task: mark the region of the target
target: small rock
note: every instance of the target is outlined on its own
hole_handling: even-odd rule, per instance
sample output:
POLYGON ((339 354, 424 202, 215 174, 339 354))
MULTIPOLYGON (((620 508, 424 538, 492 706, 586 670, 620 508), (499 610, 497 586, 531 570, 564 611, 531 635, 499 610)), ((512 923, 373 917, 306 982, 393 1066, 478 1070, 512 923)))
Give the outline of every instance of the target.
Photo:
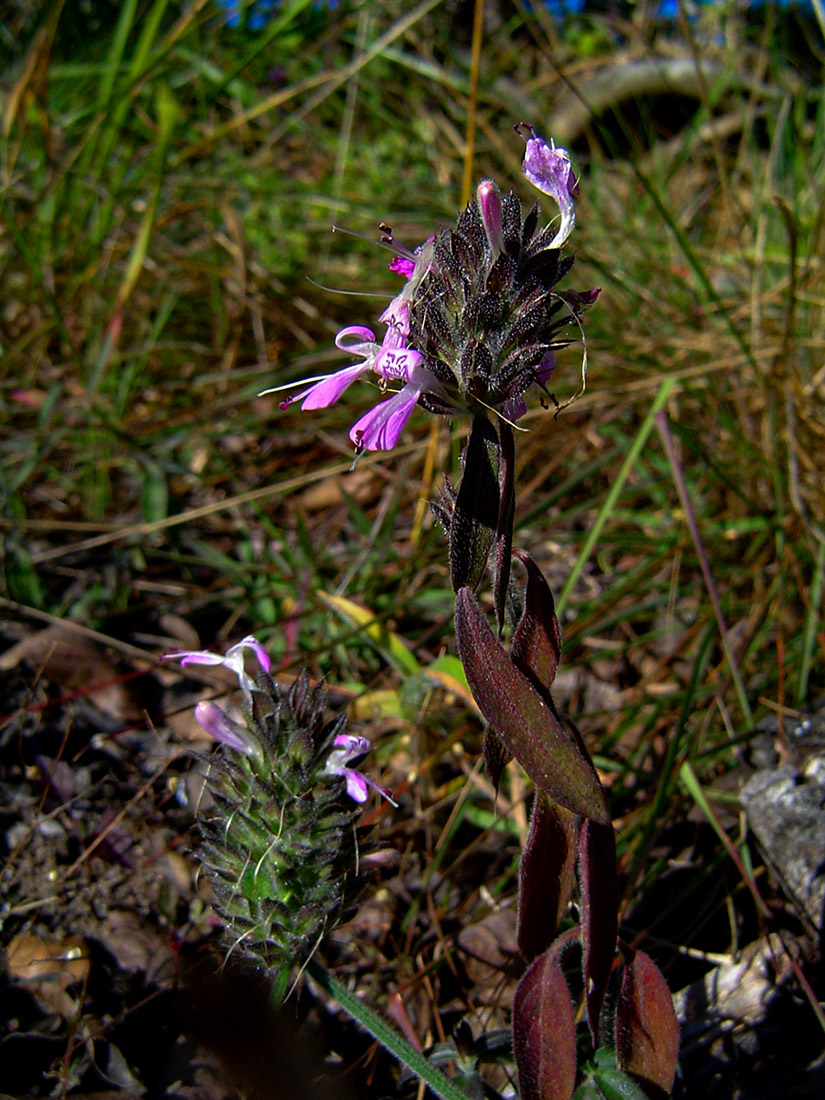
POLYGON ((785 887, 800 916, 817 936, 821 932, 825 897, 825 766, 811 767, 812 756, 803 772, 791 765, 757 772, 742 789, 741 798, 750 826, 766 858, 785 887))

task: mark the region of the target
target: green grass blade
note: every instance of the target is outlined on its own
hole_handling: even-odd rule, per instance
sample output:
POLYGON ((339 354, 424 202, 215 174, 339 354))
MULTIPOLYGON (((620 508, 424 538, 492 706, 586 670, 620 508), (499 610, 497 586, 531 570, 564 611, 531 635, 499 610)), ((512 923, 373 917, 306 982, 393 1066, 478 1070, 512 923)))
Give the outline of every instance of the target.
POLYGON ((803 648, 796 694, 796 707, 803 707, 808 700, 810 674, 813 666, 815 649, 818 643, 817 634, 822 615, 823 595, 825 588, 825 541, 820 540, 817 545, 814 573, 811 585, 803 631, 803 648))
POLYGON ((336 999, 341 1007, 402 1064, 428 1085, 441 1100, 467 1100, 467 1094, 430 1063, 423 1054, 417 1051, 374 1011, 349 990, 313 959, 306 964, 307 972, 328 994, 336 999))

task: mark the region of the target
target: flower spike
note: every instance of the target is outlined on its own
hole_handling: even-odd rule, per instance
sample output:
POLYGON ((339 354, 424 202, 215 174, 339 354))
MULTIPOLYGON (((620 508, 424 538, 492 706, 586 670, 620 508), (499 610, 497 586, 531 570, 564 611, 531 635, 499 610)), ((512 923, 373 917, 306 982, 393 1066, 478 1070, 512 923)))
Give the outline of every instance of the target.
MULTIPOLYGON (((567 152, 540 138, 533 127, 522 122, 515 129, 527 144, 522 168, 527 178, 558 205, 561 217, 557 228, 541 225, 538 205, 525 214, 514 192, 503 193, 493 180, 483 180, 453 226, 444 227, 413 252, 397 243, 388 225, 381 224, 381 244, 396 253, 388 268, 407 281, 378 320, 388 328, 380 343, 371 329, 356 324, 340 331, 335 339, 338 348, 362 360, 324 377, 296 382, 297 394, 281 407, 299 400, 306 411, 333 405, 355 380, 369 371, 378 376, 383 399, 358 418, 349 435, 358 450, 387 450, 395 446, 417 405, 436 415, 494 416, 511 430, 527 410, 526 395, 534 386, 543 392, 556 365, 555 352, 570 343, 569 328, 581 326, 581 314, 595 299, 597 291, 578 292, 555 289, 573 265, 573 257, 561 251, 575 224, 575 201, 579 187, 567 152)), ((565 407, 548 394, 557 410, 565 407)))
MULTIPOLYGON (((197 817, 202 839, 199 856, 213 887, 215 910, 224 924, 226 943, 270 970, 275 1004, 287 995, 291 970, 306 963, 323 935, 337 924, 359 871, 362 842, 357 833, 358 819, 371 787, 394 805, 391 794, 351 765, 371 747, 366 738, 346 733, 346 716, 327 717, 325 690, 312 684, 304 670, 285 691, 269 676, 259 676, 242 718, 231 716, 212 701, 201 701, 194 710, 197 721, 220 745, 211 758, 205 781, 211 798, 198 800, 197 817)), ((205 651, 191 651, 175 655, 185 664, 223 665, 234 670, 245 693, 252 691, 253 682, 243 666, 248 649, 267 672, 271 661, 262 646, 250 635, 222 656, 205 651)))

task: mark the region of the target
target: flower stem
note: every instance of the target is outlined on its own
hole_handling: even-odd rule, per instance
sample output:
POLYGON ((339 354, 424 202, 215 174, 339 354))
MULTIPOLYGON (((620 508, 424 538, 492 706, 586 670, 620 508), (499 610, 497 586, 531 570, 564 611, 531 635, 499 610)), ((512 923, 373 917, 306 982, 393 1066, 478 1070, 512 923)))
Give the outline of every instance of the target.
POLYGON ((439 1070, 432 1066, 425 1056, 416 1050, 372 1009, 361 1001, 313 958, 306 964, 306 972, 331 996, 375 1039, 412 1072, 427 1084, 434 1093, 443 1100, 467 1100, 467 1094, 439 1070))

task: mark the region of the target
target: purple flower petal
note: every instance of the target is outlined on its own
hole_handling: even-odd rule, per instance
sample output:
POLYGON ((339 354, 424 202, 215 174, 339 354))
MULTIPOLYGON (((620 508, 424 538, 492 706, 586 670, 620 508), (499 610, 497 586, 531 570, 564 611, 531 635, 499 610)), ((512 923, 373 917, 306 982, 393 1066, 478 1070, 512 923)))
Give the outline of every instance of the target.
POLYGON ((323 769, 325 773, 344 777, 348 795, 359 803, 365 802, 368 796, 368 788, 372 787, 392 804, 396 805, 387 789, 379 786, 360 772, 346 766, 350 761, 365 754, 370 749, 370 743, 365 737, 347 734, 340 734, 333 740, 334 747, 330 753, 323 769))
POLYGON ((555 353, 549 349, 536 369, 536 382, 543 387, 549 379, 555 369, 556 363, 556 358, 555 353))
POLYGON ((370 750, 370 743, 367 738, 359 735, 345 734, 336 735, 333 743, 335 747, 330 754, 330 760, 340 763, 345 764, 351 760, 363 755, 370 750))
POLYGON ((504 417, 511 421, 516 421, 527 413, 527 404, 522 394, 506 399, 501 410, 504 417))
POLYGON ((268 653, 254 636, 248 636, 229 648, 224 656, 207 651, 186 651, 176 654, 167 654, 163 657, 180 659, 182 667, 190 664, 221 665, 233 672, 238 677, 239 685, 245 696, 248 705, 251 705, 251 693, 255 688, 255 681, 245 672, 245 650, 252 650, 262 670, 270 672, 271 663, 268 653))
POLYGON ((484 180, 478 185, 476 194, 485 231, 492 251, 496 254, 500 253, 503 249, 502 225, 501 220, 501 202, 498 189, 495 183, 490 180, 484 180))
POLYGON ((435 240, 432 235, 420 246, 415 250, 414 254, 399 255, 394 257, 388 264, 388 269, 403 276, 410 281, 416 274, 416 269, 420 267, 422 269, 429 264, 432 251, 426 247, 435 240), (420 259, 424 253, 424 260, 420 259))
POLYGON ((255 637, 250 635, 245 637, 241 642, 237 643, 227 651, 227 658, 236 651, 242 651, 245 649, 251 649, 261 667, 265 672, 269 673, 271 669, 271 659, 268 653, 264 647, 255 637))
POLYGON ((357 448, 365 450, 387 450, 395 446, 421 394, 421 385, 407 384, 399 393, 374 407, 358 420, 350 432, 350 438, 357 448))
POLYGON ((362 774, 354 770, 345 768, 342 771, 346 781, 347 794, 355 801, 359 803, 365 802, 368 796, 368 786, 367 781, 362 774))
POLYGON ((328 407, 334 404, 351 384, 363 373, 373 365, 376 355, 380 350, 372 330, 363 326, 349 326, 339 331, 335 339, 336 346, 349 354, 361 357, 365 361, 348 366, 321 378, 305 389, 294 395, 281 403, 281 408, 285 409, 297 401, 302 401, 302 410, 314 410, 328 407))
MULTIPOLYGON (((532 126, 522 124, 529 135, 526 139, 526 148, 522 166, 523 174, 532 185, 555 200, 561 211, 561 224, 549 247, 560 247, 566 240, 575 225, 575 206, 573 199, 578 193, 578 185, 567 151, 548 143, 537 135, 532 126)), ((516 127, 517 132, 524 138, 520 128, 516 127)))
POLYGON ((348 353, 364 357, 372 356, 375 349, 375 333, 365 326, 348 326, 338 332, 335 338, 335 344, 339 349, 348 353), (357 341, 353 344, 349 338, 354 335, 357 341))
POLYGON ((390 347, 385 343, 375 360, 373 370, 381 377, 385 379, 410 381, 413 371, 423 363, 423 356, 413 349, 402 347, 390 347))
MULTIPOLYGON (((546 389, 546 384, 555 369, 556 363, 555 352, 548 350, 535 370, 535 384, 542 389, 546 389)), ((506 418, 515 422, 527 412, 527 404, 524 395, 520 394, 508 399, 503 405, 501 411, 506 418)))
POLYGON ((389 262, 388 267, 389 270, 402 275, 407 279, 411 278, 415 268, 415 261, 403 256, 396 256, 389 262))
POLYGON ((245 659, 245 653, 247 649, 252 650, 259 664, 264 671, 269 672, 271 667, 271 662, 267 652, 253 635, 244 637, 240 642, 236 643, 228 649, 221 663, 234 671, 240 678, 244 675, 245 659))
POLYGON ((577 314, 587 308, 595 302, 601 292, 601 288, 597 287, 590 290, 581 292, 569 291, 559 294, 559 297, 569 305, 573 310, 577 314))
POLYGON ((194 711, 194 717, 199 724, 212 738, 245 755, 250 755, 254 750, 246 731, 241 725, 233 720, 219 707, 215 703, 208 701, 202 701, 197 704, 194 711))
POLYGON ((361 363, 354 364, 336 372, 297 395, 292 400, 303 400, 301 406, 303 410, 314 410, 328 407, 334 404, 352 383, 372 365, 368 359, 361 363))
POLYGON ((379 321, 390 327, 381 346, 403 347, 410 330, 410 314, 409 303, 402 294, 393 299, 389 305, 380 316, 379 321))
POLYGON ((183 651, 179 653, 171 653, 162 655, 162 659, 180 659, 182 668, 191 664, 210 665, 223 665, 225 661, 224 657, 218 654, 207 651, 183 651))

